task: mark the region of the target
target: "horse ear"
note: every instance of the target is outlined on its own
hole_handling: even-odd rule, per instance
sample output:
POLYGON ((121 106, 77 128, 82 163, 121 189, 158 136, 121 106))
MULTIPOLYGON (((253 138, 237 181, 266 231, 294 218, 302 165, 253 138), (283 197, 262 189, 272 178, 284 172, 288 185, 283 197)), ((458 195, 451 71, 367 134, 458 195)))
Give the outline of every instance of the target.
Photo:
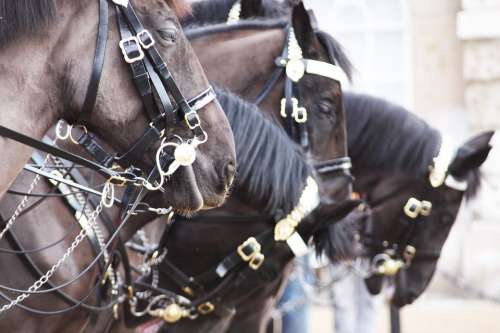
POLYGON ((260 16, 263 11, 263 5, 262 0, 241 0, 241 9, 240 18, 243 19, 247 19, 260 16))
POLYGON ((310 10, 307 10, 308 14, 311 24, 312 27, 314 31, 315 31, 319 30, 319 26, 317 18, 314 11, 312 9, 308 9, 310 10))
POLYGON ((309 14, 305 8, 303 3, 300 2, 294 6, 292 12, 292 25, 294 29, 297 40, 303 51, 309 51, 313 46, 313 42, 316 38, 314 28, 313 28, 309 14))
POLYGON ((488 131, 478 135, 469 140, 459 148, 455 157, 449 167, 450 174, 458 178, 462 178, 466 176, 468 172, 478 168, 482 165, 487 158, 489 153, 492 148, 490 141, 495 133, 494 131, 488 131))

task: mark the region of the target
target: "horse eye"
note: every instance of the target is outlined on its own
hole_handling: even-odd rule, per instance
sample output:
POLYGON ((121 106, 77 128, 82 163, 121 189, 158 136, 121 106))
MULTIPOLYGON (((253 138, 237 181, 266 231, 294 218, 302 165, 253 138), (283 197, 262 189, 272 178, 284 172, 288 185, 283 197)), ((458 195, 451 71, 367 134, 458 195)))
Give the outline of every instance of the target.
POLYGON ((164 28, 157 30, 157 31, 160 37, 165 41, 172 44, 175 44, 177 40, 177 30, 173 28, 164 28))
POLYGON ((326 114, 330 114, 333 113, 334 109, 334 108, 333 104, 326 100, 320 100, 318 103, 319 111, 326 114))

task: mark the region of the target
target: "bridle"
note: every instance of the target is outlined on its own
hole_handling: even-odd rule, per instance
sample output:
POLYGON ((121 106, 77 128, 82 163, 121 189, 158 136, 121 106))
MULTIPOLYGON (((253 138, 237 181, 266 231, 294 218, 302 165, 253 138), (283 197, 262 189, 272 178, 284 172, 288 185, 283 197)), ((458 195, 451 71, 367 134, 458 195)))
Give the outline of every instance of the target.
MULTIPOLYGON (((370 269, 372 274, 390 276, 394 276, 402 269, 408 269, 414 260, 435 260, 439 259, 441 252, 435 250, 417 249, 415 246, 415 238, 421 228, 426 225, 426 221, 432 213, 432 203, 424 199, 420 200, 414 197, 410 197, 406 202, 402 210, 402 215, 399 219, 403 229, 396 241, 392 243, 386 240, 379 240, 374 234, 375 227, 370 209, 376 207, 408 190, 407 184, 403 184, 384 196, 371 203, 366 212, 365 228, 363 240, 371 258, 371 265, 370 269)), ((467 188, 467 182, 462 180, 458 180, 448 172, 449 165, 455 155, 455 151, 448 146, 446 140, 443 140, 439 153, 433 160, 428 177, 430 184, 433 189, 444 185, 454 190, 464 192, 467 188)), ((427 193, 422 196, 424 197, 430 193, 427 193)))
MULTIPOLYGON (((276 59, 275 63, 277 67, 256 98, 254 104, 258 105, 262 103, 277 83, 280 78, 284 75, 285 79, 283 97, 280 106, 280 114, 284 121, 284 126, 286 131, 290 137, 300 144, 304 151, 309 151, 310 147, 307 128, 308 112, 306 108, 301 105, 301 96, 299 87, 300 81, 306 74, 322 76, 341 83, 348 82, 348 78, 341 68, 334 64, 336 59, 330 59, 331 63, 304 58, 302 50, 297 40, 293 27, 289 25, 285 28, 287 38, 281 56, 276 59)), ((333 172, 341 172, 349 177, 352 166, 350 158, 347 156, 319 162, 315 166, 320 175, 333 172)))
POLYGON ((57 133, 58 139, 69 139, 81 145, 97 162, 92 161, 4 127, 0 125, 0 135, 53 155, 89 168, 102 174, 112 185, 129 185, 133 187, 145 187, 149 190, 159 190, 163 185, 164 178, 171 175, 181 166, 190 166, 196 158, 196 147, 205 142, 208 138, 197 112, 215 99, 215 93, 211 87, 191 99, 186 99, 181 92, 156 47, 154 38, 149 31, 145 29, 128 0, 99 0, 99 24, 95 52, 90 79, 81 112, 76 122, 83 131, 76 139, 73 133, 73 126, 69 126, 64 132, 58 123, 57 133), (83 126, 88 123, 95 108, 97 95, 103 69, 109 29, 109 1, 114 3, 121 38, 119 45, 125 62, 129 65, 135 85, 150 121, 144 132, 124 154, 109 154, 83 126), (182 118, 194 137, 186 140, 178 136, 166 138, 167 129, 178 123, 182 118), (156 163, 152 170, 147 172, 137 168, 148 150, 158 143, 156 163), (174 149, 173 154, 168 151, 174 149))
MULTIPOLYGON (((264 101, 283 75, 285 79, 283 97, 280 104, 280 114, 284 121, 284 127, 289 136, 299 144, 307 152, 310 148, 307 126, 308 112, 306 108, 302 106, 302 100, 299 87, 300 81, 306 74, 321 76, 338 82, 343 84, 349 81, 347 76, 341 68, 336 64, 336 59, 332 58, 327 62, 304 58, 302 50, 295 35, 293 27, 288 23, 285 28, 286 34, 286 38, 282 53, 275 61, 276 68, 255 99, 253 103, 258 106, 264 101)), ((353 179, 349 172, 352 167, 351 159, 347 156, 319 162, 315 167, 320 174, 325 174, 333 172, 341 172, 349 178, 353 179)), ((227 24, 233 24, 240 21, 241 9, 241 1, 236 1, 229 11, 228 15, 227 24)), ((310 17, 315 21, 313 12, 309 11, 310 17)))

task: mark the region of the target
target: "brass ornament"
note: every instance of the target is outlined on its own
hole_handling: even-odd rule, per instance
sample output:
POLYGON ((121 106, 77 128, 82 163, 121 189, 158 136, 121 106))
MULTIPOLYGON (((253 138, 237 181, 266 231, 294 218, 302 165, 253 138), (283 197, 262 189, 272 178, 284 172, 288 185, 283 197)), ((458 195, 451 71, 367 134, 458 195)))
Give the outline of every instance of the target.
POLYGON ((291 219, 283 219, 278 222, 275 227, 274 232, 274 237, 276 241, 285 241, 292 235, 295 230, 295 226, 291 219))
POLYGON ((167 305, 161 312, 161 316, 164 321, 168 323, 174 323, 180 320, 184 316, 184 312, 185 312, 182 307, 175 303, 174 303, 167 305))
POLYGON ((304 189, 297 205, 285 218, 277 222, 275 226, 274 233, 275 241, 286 241, 294 233, 296 228, 300 222, 318 206, 320 201, 318 185, 312 177, 307 177, 306 185, 304 189))
POLYGON ((392 276, 396 275, 403 266, 403 263, 399 260, 388 259, 388 260, 381 261, 383 262, 377 267, 377 273, 381 275, 392 276))
POLYGON ((199 305, 198 305, 197 309, 200 314, 205 315, 209 314, 215 310, 215 306, 210 302, 209 303, 208 301, 199 305))

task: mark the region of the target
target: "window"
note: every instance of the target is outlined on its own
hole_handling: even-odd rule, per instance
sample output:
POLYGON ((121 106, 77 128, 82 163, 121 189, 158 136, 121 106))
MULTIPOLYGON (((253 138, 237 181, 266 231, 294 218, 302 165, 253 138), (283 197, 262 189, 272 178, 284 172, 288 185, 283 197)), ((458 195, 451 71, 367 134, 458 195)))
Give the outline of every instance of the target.
POLYGON ((356 69, 354 74, 352 90, 371 94, 382 97, 411 108, 411 70, 409 18, 406 0, 308 0, 306 5, 314 10, 321 28, 334 36, 345 48, 356 69))

